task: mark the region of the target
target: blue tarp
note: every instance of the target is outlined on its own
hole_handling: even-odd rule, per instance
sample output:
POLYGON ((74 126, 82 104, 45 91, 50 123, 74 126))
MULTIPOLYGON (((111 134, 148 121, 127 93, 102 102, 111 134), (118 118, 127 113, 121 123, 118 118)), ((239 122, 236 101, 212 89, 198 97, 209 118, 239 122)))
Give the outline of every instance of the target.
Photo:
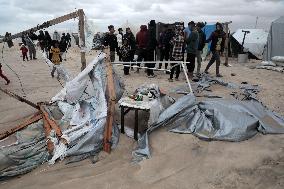
MULTIPOLYGON (((208 24, 210 25, 205 25, 203 29, 202 29, 206 36, 206 40, 207 39, 210 37, 211 33, 215 31, 216 29, 216 28, 215 24, 208 24)), ((211 43, 211 41, 208 45, 208 49, 210 49, 211 43)))

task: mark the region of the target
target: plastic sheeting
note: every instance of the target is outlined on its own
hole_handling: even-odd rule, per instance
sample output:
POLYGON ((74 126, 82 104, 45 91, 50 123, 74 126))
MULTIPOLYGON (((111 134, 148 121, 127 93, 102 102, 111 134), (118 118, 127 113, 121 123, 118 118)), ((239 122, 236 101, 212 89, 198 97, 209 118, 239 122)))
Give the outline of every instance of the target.
POLYGON ((267 42, 268 33, 262 29, 238 29, 233 35, 233 36, 238 42, 241 45, 243 41, 244 36, 244 32, 241 31, 243 30, 251 32, 247 34, 244 43, 244 48, 248 49, 250 53, 251 53, 255 56, 260 59, 264 58, 263 57, 264 48, 267 42))
POLYGON ((186 95, 179 99, 171 106, 164 111, 159 117, 158 121, 150 127, 142 137, 138 141, 138 147, 133 153, 134 161, 140 161, 146 158, 150 158, 149 137, 150 133, 161 127, 167 127, 172 132, 186 134, 192 134, 201 139, 210 140, 217 140, 232 141, 234 142, 246 140, 260 132, 264 134, 284 134, 284 119, 266 108, 259 102, 255 100, 245 101, 217 99, 198 102, 193 95, 186 95))
MULTIPOLYGON (((73 157, 73 162, 96 154, 103 149, 103 136, 107 113, 106 92, 106 71, 104 61, 105 54, 102 53, 96 58, 80 73, 72 80, 66 83, 66 85, 51 101, 58 110, 59 114, 55 116, 55 111, 51 111, 49 106, 45 106, 52 119, 56 120, 61 129, 63 134, 59 140, 52 129, 50 138, 54 143, 55 149, 49 162, 51 165, 58 159, 63 159, 66 157, 73 157), (62 142, 62 139, 66 139, 67 145, 62 142)), ((14 176, 28 172, 35 168, 42 163, 47 161, 48 154, 46 144, 46 138, 44 133, 42 120, 38 121, 40 122, 31 125, 22 131, 17 133, 17 143, 6 147, 1 147, 0 156, 0 178, 14 176)), ((113 125, 112 148, 116 146, 119 140, 119 135, 118 126, 113 125)), ((118 100, 123 92, 120 88, 122 84, 116 80, 115 85, 118 92, 117 96, 118 100)))

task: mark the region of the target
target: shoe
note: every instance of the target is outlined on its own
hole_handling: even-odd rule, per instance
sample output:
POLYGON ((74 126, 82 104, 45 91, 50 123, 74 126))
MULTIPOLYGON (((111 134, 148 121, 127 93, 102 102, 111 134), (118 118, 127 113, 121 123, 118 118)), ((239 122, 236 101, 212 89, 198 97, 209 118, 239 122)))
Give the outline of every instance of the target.
POLYGON ((169 82, 173 82, 173 79, 169 78, 168 80, 169 82))
POLYGON ((154 75, 148 75, 148 78, 153 78, 157 76, 154 75))
POLYGON ((224 77, 220 74, 216 74, 216 77, 224 77))
POLYGON ((170 72, 168 71, 166 71, 166 74, 170 74, 170 72))
POLYGON ((9 79, 5 85, 9 85, 10 81, 9 79))
POLYGON ((32 58, 35 60, 37 60, 37 58, 32 58))

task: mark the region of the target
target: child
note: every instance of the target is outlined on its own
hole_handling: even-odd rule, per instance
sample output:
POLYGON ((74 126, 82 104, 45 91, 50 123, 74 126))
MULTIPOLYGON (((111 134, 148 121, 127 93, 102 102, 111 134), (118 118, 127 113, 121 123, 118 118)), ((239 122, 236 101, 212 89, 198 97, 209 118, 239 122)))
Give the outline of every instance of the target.
MULTIPOLYGON (((54 77, 54 73, 56 70, 55 64, 56 65, 60 65, 61 60, 60 53, 59 43, 57 40, 54 44, 54 45, 50 50, 51 61, 54 65, 51 73, 52 78, 54 77)), ((57 77, 59 80, 59 73, 57 72, 58 73, 57 77)))
POLYGON ((23 44, 22 43, 20 50, 22 51, 23 61, 25 61, 25 57, 26 58, 28 62, 28 55, 27 57, 28 48, 23 44))
POLYGON ((6 80, 7 83, 6 84, 7 86, 10 82, 10 80, 3 74, 2 69, 2 64, 0 64, 0 77, 1 77, 6 80))
MULTIPOLYGON (((131 58, 131 46, 129 44, 127 39, 124 39, 123 42, 123 44, 120 49, 120 54, 123 62, 128 62, 132 61, 131 58)), ((123 64, 125 65, 124 68, 124 75, 129 75, 129 71, 130 67, 128 66, 131 64, 123 64)))

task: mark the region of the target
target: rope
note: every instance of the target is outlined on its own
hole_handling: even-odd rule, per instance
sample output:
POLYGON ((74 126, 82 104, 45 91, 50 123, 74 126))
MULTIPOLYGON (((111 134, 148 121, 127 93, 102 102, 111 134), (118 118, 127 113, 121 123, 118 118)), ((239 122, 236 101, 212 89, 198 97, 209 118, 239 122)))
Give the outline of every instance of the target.
POLYGON ((22 81, 21 80, 19 76, 9 65, 5 63, 4 58, 4 51, 5 43, 3 43, 2 52, 1 51, 2 58, 1 56, 2 60, 2 63, 4 63, 16 76, 20 85, 21 89, 22 93, 23 91, 24 96, 22 97, 26 97, 27 95, 24 90, 23 87, 22 81))

